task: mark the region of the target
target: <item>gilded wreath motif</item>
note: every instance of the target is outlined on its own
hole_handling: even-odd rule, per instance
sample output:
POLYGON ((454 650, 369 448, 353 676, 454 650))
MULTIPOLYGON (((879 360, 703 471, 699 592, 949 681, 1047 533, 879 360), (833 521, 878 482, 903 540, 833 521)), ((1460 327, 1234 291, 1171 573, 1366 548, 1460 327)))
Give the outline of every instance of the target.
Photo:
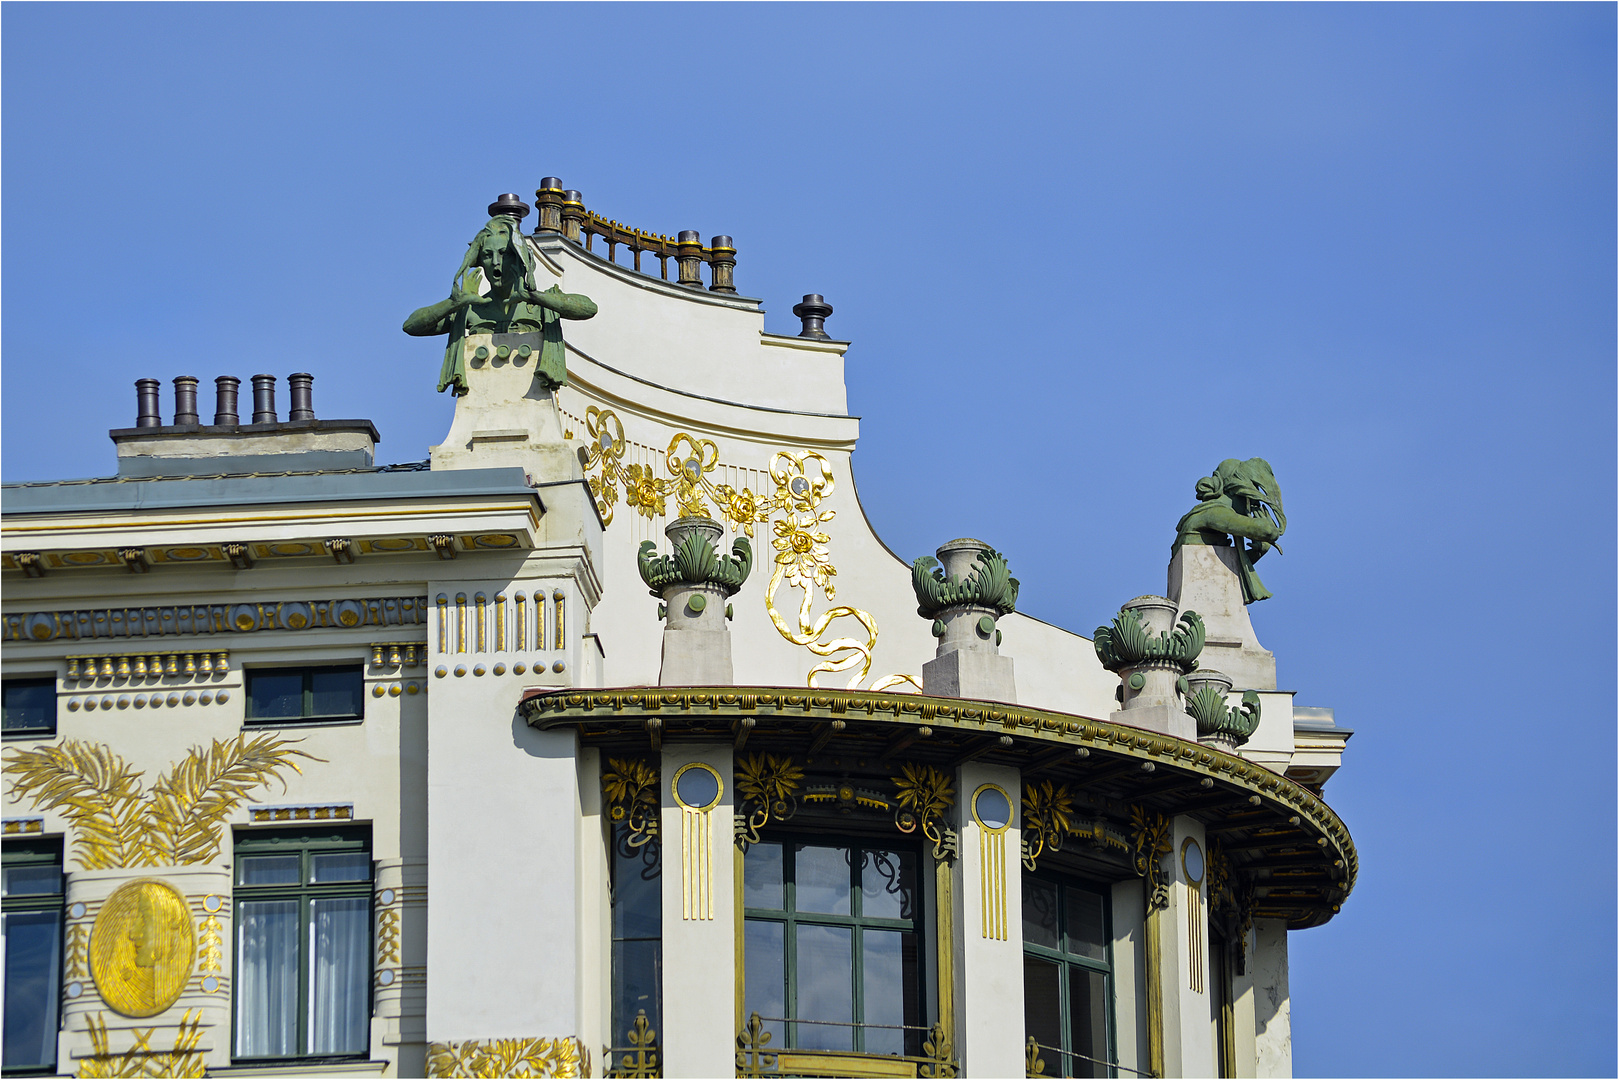
POLYGON ((581 449, 582 462, 591 494, 595 499, 604 526, 611 523, 618 498, 618 483, 623 473, 622 459, 625 447, 622 424, 612 411, 590 406, 586 413, 586 428, 591 440, 588 446, 581 449))
POLYGON ((934 844, 934 858, 954 858, 957 834, 948 825, 946 815, 954 804, 954 788, 950 776, 933 766, 906 762, 902 763, 900 775, 890 778, 896 789, 896 825, 902 832, 911 833, 920 828, 924 836, 934 844))

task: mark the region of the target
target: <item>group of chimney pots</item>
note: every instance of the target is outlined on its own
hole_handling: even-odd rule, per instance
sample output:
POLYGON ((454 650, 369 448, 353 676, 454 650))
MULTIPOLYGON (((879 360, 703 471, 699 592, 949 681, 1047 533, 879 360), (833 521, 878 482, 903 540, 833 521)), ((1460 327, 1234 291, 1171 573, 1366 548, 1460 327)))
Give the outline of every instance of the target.
MULTIPOLYGON (((201 426, 197 394, 199 378, 191 376, 180 376, 173 379, 175 406, 173 426, 201 426)), ((240 426, 238 396, 241 379, 231 376, 218 376, 216 380, 216 406, 211 426, 240 426)), ((251 378, 253 398, 252 424, 273 424, 279 422, 275 399, 277 377, 261 373, 251 378)), ((291 400, 287 423, 315 420, 312 399, 313 374, 295 373, 287 376, 291 400)), ((144 378, 136 381, 138 407, 136 428, 161 427, 160 398, 161 383, 158 379, 144 378)))

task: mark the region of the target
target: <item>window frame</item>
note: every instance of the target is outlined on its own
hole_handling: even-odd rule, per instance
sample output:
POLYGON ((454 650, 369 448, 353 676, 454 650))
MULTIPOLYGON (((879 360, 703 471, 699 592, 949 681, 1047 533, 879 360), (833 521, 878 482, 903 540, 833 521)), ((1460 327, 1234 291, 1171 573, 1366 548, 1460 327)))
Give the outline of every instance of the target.
MULTIPOLYGON (((16 897, 7 895, 0 899, 0 909, 7 915, 15 913, 56 912, 58 919, 56 998, 49 1006, 53 1013, 49 1027, 59 1034, 62 1021, 62 995, 64 984, 66 921, 65 847, 62 838, 31 837, 8 840, 0 848, 0 862, 6 870, 16 866, 39 865, 55 866, 60 878, 56 893, 27 894, 16 897)), ((56 1076, 61 1044, 58 1037, 53 1043, 53 1052, 50 1062, 27 1066, 0 1067, 3 1076, 56 1076)), ((14 1000, 9 991, 4 1000, 14 1000)))
POLYGON ((310 974, 313 900, 363 897, 367 900, 365 981, 366 993, 367 1038, 365 1050, 344 1054, 301 1052, 291 1055, 245 1056, 238 1053, 241 981, 233 977, 231 991, 231 1060, 233 1065, 312 1064, 369 1060, 375 1001, 375 899, 376 865, 369 824, 326 828, 237 828, 234 835, 232 868, 233 972, 240 963, 243 903, 297 900, 299 907, 296 1045, 302 1049, 309 1045, 310 974), (243 857, 295 854, 301 856, 298 884, 246 885, 241 883, 243 857), (369 856, 368 877, 362 881, 311 883, 312 860, 315 855, 363 852, 369 856))
MULTIPOLYGON (((1060 1031, 1065 1044, 1071 1040, 1072 1022, 1069 968, 1074 967, 1101 974, 1104 980, 1106 1076, 1119 1076, 1117 1049, 1117 969, 1114 957, 1114 927, 1111 884, 1057 872, 1024 870, 1024 882, 1035 880, 1053 885, 1056 890, 1058 906, 1056 918, 1061 948, 1055 949, 1028 941, 1026 932, 1022 943, 1024 956, 1055 963, 1058 967, 1060 1031), (1067 888, 1077 888, 1101 897, 1106 960, 1099 960, 1068 949, 1067 888)), ((1072 1047, 1065 1045, 1058 1051, 1062 1056, 1056 1072, 1044 1075, 1068 1077, 1077 1075, 1069 1062, 1080 1060, 1072 1047)), ((1029 991, 1025 983, 1025 1003, 1029 991)), ((1029 1035, 1025 1019, 1025 1038, 1029 1035)))
POLYGON ((608 821, 608 894, 609 973, 610 1057, 636 1050, 627 1044, 628 1035, 635 1025, 635 1016, 623 1015, 628 1009, 620 1009, 619 981, 625 965, 626 946, 644 943, 653 944, 655 1000, 652 1014, 648 1016, 648 1025, 655 1033, 662 1030, 664 999, 662 877, 661 844, 655 836, 640 846, 630 847, 631 830, 627 823, 608 821), (633 866, 646 867, 640 871, 646 881, 654 883, 653 895, 657 898, 658 932, 654 935, 620 934, 619 875, 633 866))
POLYGON ((45 675, 17 676, 0 679, 0 710, 4 709, 3 698, 13 688, 26 684, 48 686, 51 694, 51 705, 50 718, 47 726, 31 728, 18 728, 0 727, 0 732, 6 740, 53 738, 57 734, 59 719, 58 700, 58 682, 55 674, 45 675))
POLYGON ((354 662, 271 665, 254 665, 245 668, 243 677, 244 727, 257 728, 328 725, 362 723, 365 716, 365 665, 363 661, 354 662), (301 713, 295 717, 257 717, 253 715, 254 705, 253 682, 258 677, 269 675, 285 676, 295 672, 302 676, 301 713), (356 710, 352 713, 314 714, 310 712, 313 702, 312 677, 319 672, 351 671, 357 674, 356 710))
MULTIPOLYGON (((916 953, 916 1028, 925 1029, 934 1004, 930 983, 928 932, 931 926, 926 884, 928 861, 920 845, 879 836, 836 836, 823 833, 772 831, 760 840, 762 844, 780 844, 783 850, 782 881, 784 909, 742 907, 744 941, 748 922, 771 922, 782 926, 783 1012, 788 1018, 798 1017, 797 925, 831 926, 851 929, 851 1050, 823 1050, 799 1047, 799 1019, 784 1020, 781 1048, 814 1054, 867 1054, 886 1057, 891 1055, 865 1048, 865 991, 863 933, 866 929, 914 934, 916 953), (855 914, 864 899, 859 880, 861 862, 850 860, 850 915, 797 911, 796 847, 800 845, 865 852, 874 851, 898 851, 910 854, 916 863, 915 906, 911 920, 855 914)), ((908 1027, 902 1031, 903 1058, 917 1058, 925 1032, 908 1027)))

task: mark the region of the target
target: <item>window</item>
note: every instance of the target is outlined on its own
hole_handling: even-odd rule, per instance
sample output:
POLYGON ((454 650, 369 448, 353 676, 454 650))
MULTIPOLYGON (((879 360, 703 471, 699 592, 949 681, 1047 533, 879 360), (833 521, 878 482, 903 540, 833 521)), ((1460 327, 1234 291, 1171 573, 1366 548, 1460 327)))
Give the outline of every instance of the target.
POLYGON ((28 679, 7 679, 0 683, 0 699, 3 703, 3 719, 0 723, 4 735, 53 736, 56 731, 56 685, 54 677, 28 679))
POLYGON ((256 669, 246 672, 247 704, 247 723, 277 725, 291 722, 363 719, 363 678, 361 665, 321 667, 256 669))
POLYGON ((921 997, 920 901, 917 852, 875 847, 805 842, 766 842, 751 846, 745 858, 745 1012, 759 1012, 778 1047, 915 1056, 921 1055, 923 1012, 921 997))
POLYGON ((1024 979, 1026 1035, 1033 1037, 1045 1062, 1045 1076, 1104 1077, 1113 1075, 1111 930, 1108 896, 1104 889, 1024 875, 1023 883, 1024 979))
POLYGON ((627 824, 613 825, 613 846, 611 862, 612 1006, 612 1039, 615 1051, 632 1052, 628 1034, 634 1029, 638 1014, 644 1011, 651 1030, 661 1032, 662 953, 661 948, 661 864, 659 846, 655 839, 632 846, 634 835, 627 824))
POLYGON ((1235 1031, 1232 977, 1231 946, 1228 940, 1217 926, 1211 926, 1209 936, 1210 962, 1208 969, 1210 976, 1209 992, 1217 1070, 1216 1077, 1237 1077, 1236 1062, 1235 1031))
POLYGON ((3 1066, 5 1073, 56 1072, 58 1020, 63 932, 63 893, 62 848, 60 841, 6 842, 3 852, 2 916, 4 952, 4 997, 3 1066))
POLYGON ((368 829, 304 830, 239 831, 236 838, 236 881, 235 1058, 239 1060, 305 1057, 366 1056, 369 1051, 372 869, 368 829))

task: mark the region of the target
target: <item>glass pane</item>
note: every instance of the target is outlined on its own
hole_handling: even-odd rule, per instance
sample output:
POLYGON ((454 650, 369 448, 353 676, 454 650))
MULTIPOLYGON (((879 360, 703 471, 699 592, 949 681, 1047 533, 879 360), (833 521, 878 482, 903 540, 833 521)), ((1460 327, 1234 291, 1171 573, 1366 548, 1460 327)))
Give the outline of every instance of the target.
POLYGON ((371 880, 371 860, 368 852, 317 854, 312 856, 311 881, 315 883, 327 883, 371 880))
POLYGON ((301 671, 292 670, 287 672, 263 671, 251 673, 249 680, 249 717, 255 719, 278 718, 300 718, 303 714, 303 676, 301 671))
POLYGON ((1102 895, 1068 886, 1065 890, 1066 911, 1065 916, 1068 952, 1093 959, 1105 960, 1107 955, 1107 938, 1102 895))
POLYGON ((1077 1054, 1086 1056, 1074 1059, 1070 1075, 1080 1077, 1104 1077, 1109 1074, 1106 1066, 1097 1062, 1109 1060, 1106 1021, 1106 975, 1072 964, 1068 969, 1069 983, 1070 1047, 1077 1054), (1086 1058, 1098 1059, 1089 1062, 1086 1058))
POLYGON ((42 912, 10 912, 3 915, 4 991, 3 1062, 4 1068, 53 1066, 56 1060, 58 1027, 57 1008, 59 999, 58 976, 61 967, 61 911, 42 912))
POLYGON ((744 903, 746 907, 780 910, 785 908, 782 871, 783 849, 780 843, 762 843, 751 846, 745 855, 744 870, 744 903))
POLYGON ((796 911, 844 915, 850 914, 851 886, 850 852, 847 848, 797 845, 795 859, 796 911))
MULTIPOLYGON (((785 968, 784 923, 749 919, 745 924, 745 972, 744 1013, 749 1014, 756 1012, 763 1017, 785 1017, 785 968)), ((784 1024, 767 1020, 764 1029, 772 1033, 771 1046, 785 1046, 784 1024)))
MULTIPOLYGON (((656 856, 657 849, 654 844, 632 849, 619 842, 613 852, 612 936, 617 939, 628 938, 658 938, 661 934, 661 885, 660 864, 656 856)), ((627 827, 620 824, 617 828, 621 842, 627 832, 627 827)))
POLYGON ((861 882, 863 916, 914 920, 917 889, 917 858, 914 852, 879 851, 865 851, 862 855, 861 882))
POLYGON ((614 1046, 628 1046, 627 1037, 634 1024, 638 1011, 645 1010, 651 1029, 661 1032, 661 942, 656 940, 616 941, 613 946, 613 1030, 611 1034, 614 1046))
POLYGON ((367 896, 311 900, 311 962, 309 968, 309 1052, 313 1054, 361 1054, 369 1051, 369 944, 370 900, 367 896))
POLYGON ((245 902, 240 905, 238 921, 238 957, 235 978, 237 1057, 291 1056, 298 1053, 297 1038, 299 912, 297 900, 265 902, 245 902))
POLYGON ((60 866, 55 864, 37 864, 5 867, 3 873, 3 894, 11 897, 59 894, 62 890, 62 871, 60 866))
POLYGON ((55 680, 6 681, 3 686, 0 710, 3 714, 0 726, 5 730, 53 730, 55 723, 55 680))
POLYGON ((1045 1063, 1044 1074, 1048 1076, 1067 1076, 1060 1052, 1062 1040, 1060 966, 1055 962, 1025 955, 1024 961, 1025 1037, 1032 1037, 1042 1046, 1040 1053, 1045 1063))
POLYGON ((312 694, 310 716, 360 716, 363 688, 361 671, 356 667, 342 669, 316 670, 310 673, 312 694))
POLYGON ((852 930, 848 928, 798 924, 796 958, 797 1019, 836 1022, 836 1026, 821 1024, 797 1024, 796 1044, 799 1048, 848 1051, 853 1049, 852 930))
POLYGON ((300 855, 287 855, 238 857, 239 885, 264 885, 299 884, 301 880, 300 871, 300 855))
POLYGON ((1025 876, 1022 883, 1022 912, 1023 934, 1026 942, 1055 950, 1059 948, 1057 905, 1057 888, 1054 884, 1025 876))
POLYGON ((864 1028, 864 1051, 872 1053, 901 1055, 920 1053, 920 1033, 899 1030, 899 1025, 920 1025, 918 962, 916 934, 910 932, 867 930, 862 932, 863 972, 863 1024, 892 1025, 892 1028, 870 1027, 864 1028))

